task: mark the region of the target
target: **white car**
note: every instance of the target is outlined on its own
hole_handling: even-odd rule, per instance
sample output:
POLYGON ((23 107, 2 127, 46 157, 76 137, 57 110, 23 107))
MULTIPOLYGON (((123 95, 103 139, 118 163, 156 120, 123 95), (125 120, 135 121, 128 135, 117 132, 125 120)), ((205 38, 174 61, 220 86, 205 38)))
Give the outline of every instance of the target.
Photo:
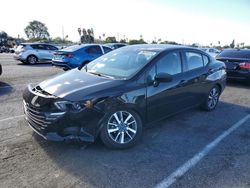
POLYGON ((19 45, 15 51, 15 53, 14 58, 24 63, 31 64, 35 64, 42 61, 45 62, 51 62, 54 52, 58 50, 58 48, 54 46, 49 44, 39 43, 23 43, 19 45))
POLYGON ((220 52, 221 51, 215 48, 202 48, 200 49, 207 53, 213 57, 216 57, 220 52))

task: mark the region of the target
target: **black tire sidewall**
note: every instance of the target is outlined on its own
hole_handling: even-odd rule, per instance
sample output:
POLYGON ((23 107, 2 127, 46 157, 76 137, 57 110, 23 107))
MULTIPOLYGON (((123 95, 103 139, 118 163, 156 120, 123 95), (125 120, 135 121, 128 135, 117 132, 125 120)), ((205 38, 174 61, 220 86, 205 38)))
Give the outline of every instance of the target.
POLYGON ((117 149, 124 149, 129 148, 135 145, 140 140, 142 133, 142 122, 140 117, 137 113, 132 110, 128 109, 115 109, 117 110, 113 110, 107 113, 102 124, 102 126, 100 134, 101 139, 104 145, 108 147, 108 148, 117 149), (130 142, 123 144, 116 143, 116 142, 111 139, 108 133, 107 127, 108 121, 111 115, 118 111, 126 111, 132 114, 134 117, 136 121, 137 125, 137 131, 135 137, 130 142))

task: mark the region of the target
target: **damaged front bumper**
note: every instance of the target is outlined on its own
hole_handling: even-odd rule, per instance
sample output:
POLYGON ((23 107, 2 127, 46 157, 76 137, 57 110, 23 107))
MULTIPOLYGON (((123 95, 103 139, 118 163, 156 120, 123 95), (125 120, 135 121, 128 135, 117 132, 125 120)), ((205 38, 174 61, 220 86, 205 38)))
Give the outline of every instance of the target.
POLYGON ((42 137, 47 140, 54 141, 68 141, 73 140, 89 142, 94 142, 99 130, 100 125, 100 121, 103 117, 103 113, 94 109, 85 109, 80 113, 76 113, 57 111, 53 109, 51 104, 54 104, 55 100, 59 100, 55 97, 46 97, 40 93, 36 93, 30 86, 24 91, 23 99, 24 107, 24 111, 26 119, 29 125, 36 133, 42 137))

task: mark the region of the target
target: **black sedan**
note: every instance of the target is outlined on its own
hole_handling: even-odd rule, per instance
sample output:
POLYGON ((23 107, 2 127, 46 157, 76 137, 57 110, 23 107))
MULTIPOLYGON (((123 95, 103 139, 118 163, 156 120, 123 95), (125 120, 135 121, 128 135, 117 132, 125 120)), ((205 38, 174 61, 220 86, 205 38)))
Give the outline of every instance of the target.
POLYGON ((45 139, 58 141, 69 140, 76 140, 93 142, 99 135, 105 145, 112 148, 126 148, 134 145, 139 139, 142 133, 143 127, 154 124, 154 122, 176 113, 192 107, 199 106, 208 111, 215 110, 220 95, 225 87, 226 72, 224 63, 216 60, 201 50, 186 47, 166 45, 134 45, 121 48, 111 52, 93 61, 81 68, 77 68, 33 86, 29 85, 25 90, 23 94, 25 114, 29 125, 33 130, 45 139))
POLYGON ((242 80, 248 82, 246 83, 250 84, 250 50, 244 49, 225 49, 227 50, 223 50, 216 58, 216 59, 224 62, 226 66, 227 75, 228 79, 242 80))

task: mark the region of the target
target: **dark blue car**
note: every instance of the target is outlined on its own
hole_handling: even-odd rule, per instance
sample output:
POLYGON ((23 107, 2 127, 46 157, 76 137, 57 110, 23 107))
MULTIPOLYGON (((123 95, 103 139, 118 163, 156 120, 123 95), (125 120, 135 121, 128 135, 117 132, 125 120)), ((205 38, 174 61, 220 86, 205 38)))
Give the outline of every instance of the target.
POLYGON ((63 68, 65 70, 67 70, 82 66, 99 57, 104 54, 109 52, 113 50, 112 49, 106 46, 101 45, 97 44, 84 44, 80 45, 74 45, 61 50, 55 52, 52 61, 52 65, 63 68))

